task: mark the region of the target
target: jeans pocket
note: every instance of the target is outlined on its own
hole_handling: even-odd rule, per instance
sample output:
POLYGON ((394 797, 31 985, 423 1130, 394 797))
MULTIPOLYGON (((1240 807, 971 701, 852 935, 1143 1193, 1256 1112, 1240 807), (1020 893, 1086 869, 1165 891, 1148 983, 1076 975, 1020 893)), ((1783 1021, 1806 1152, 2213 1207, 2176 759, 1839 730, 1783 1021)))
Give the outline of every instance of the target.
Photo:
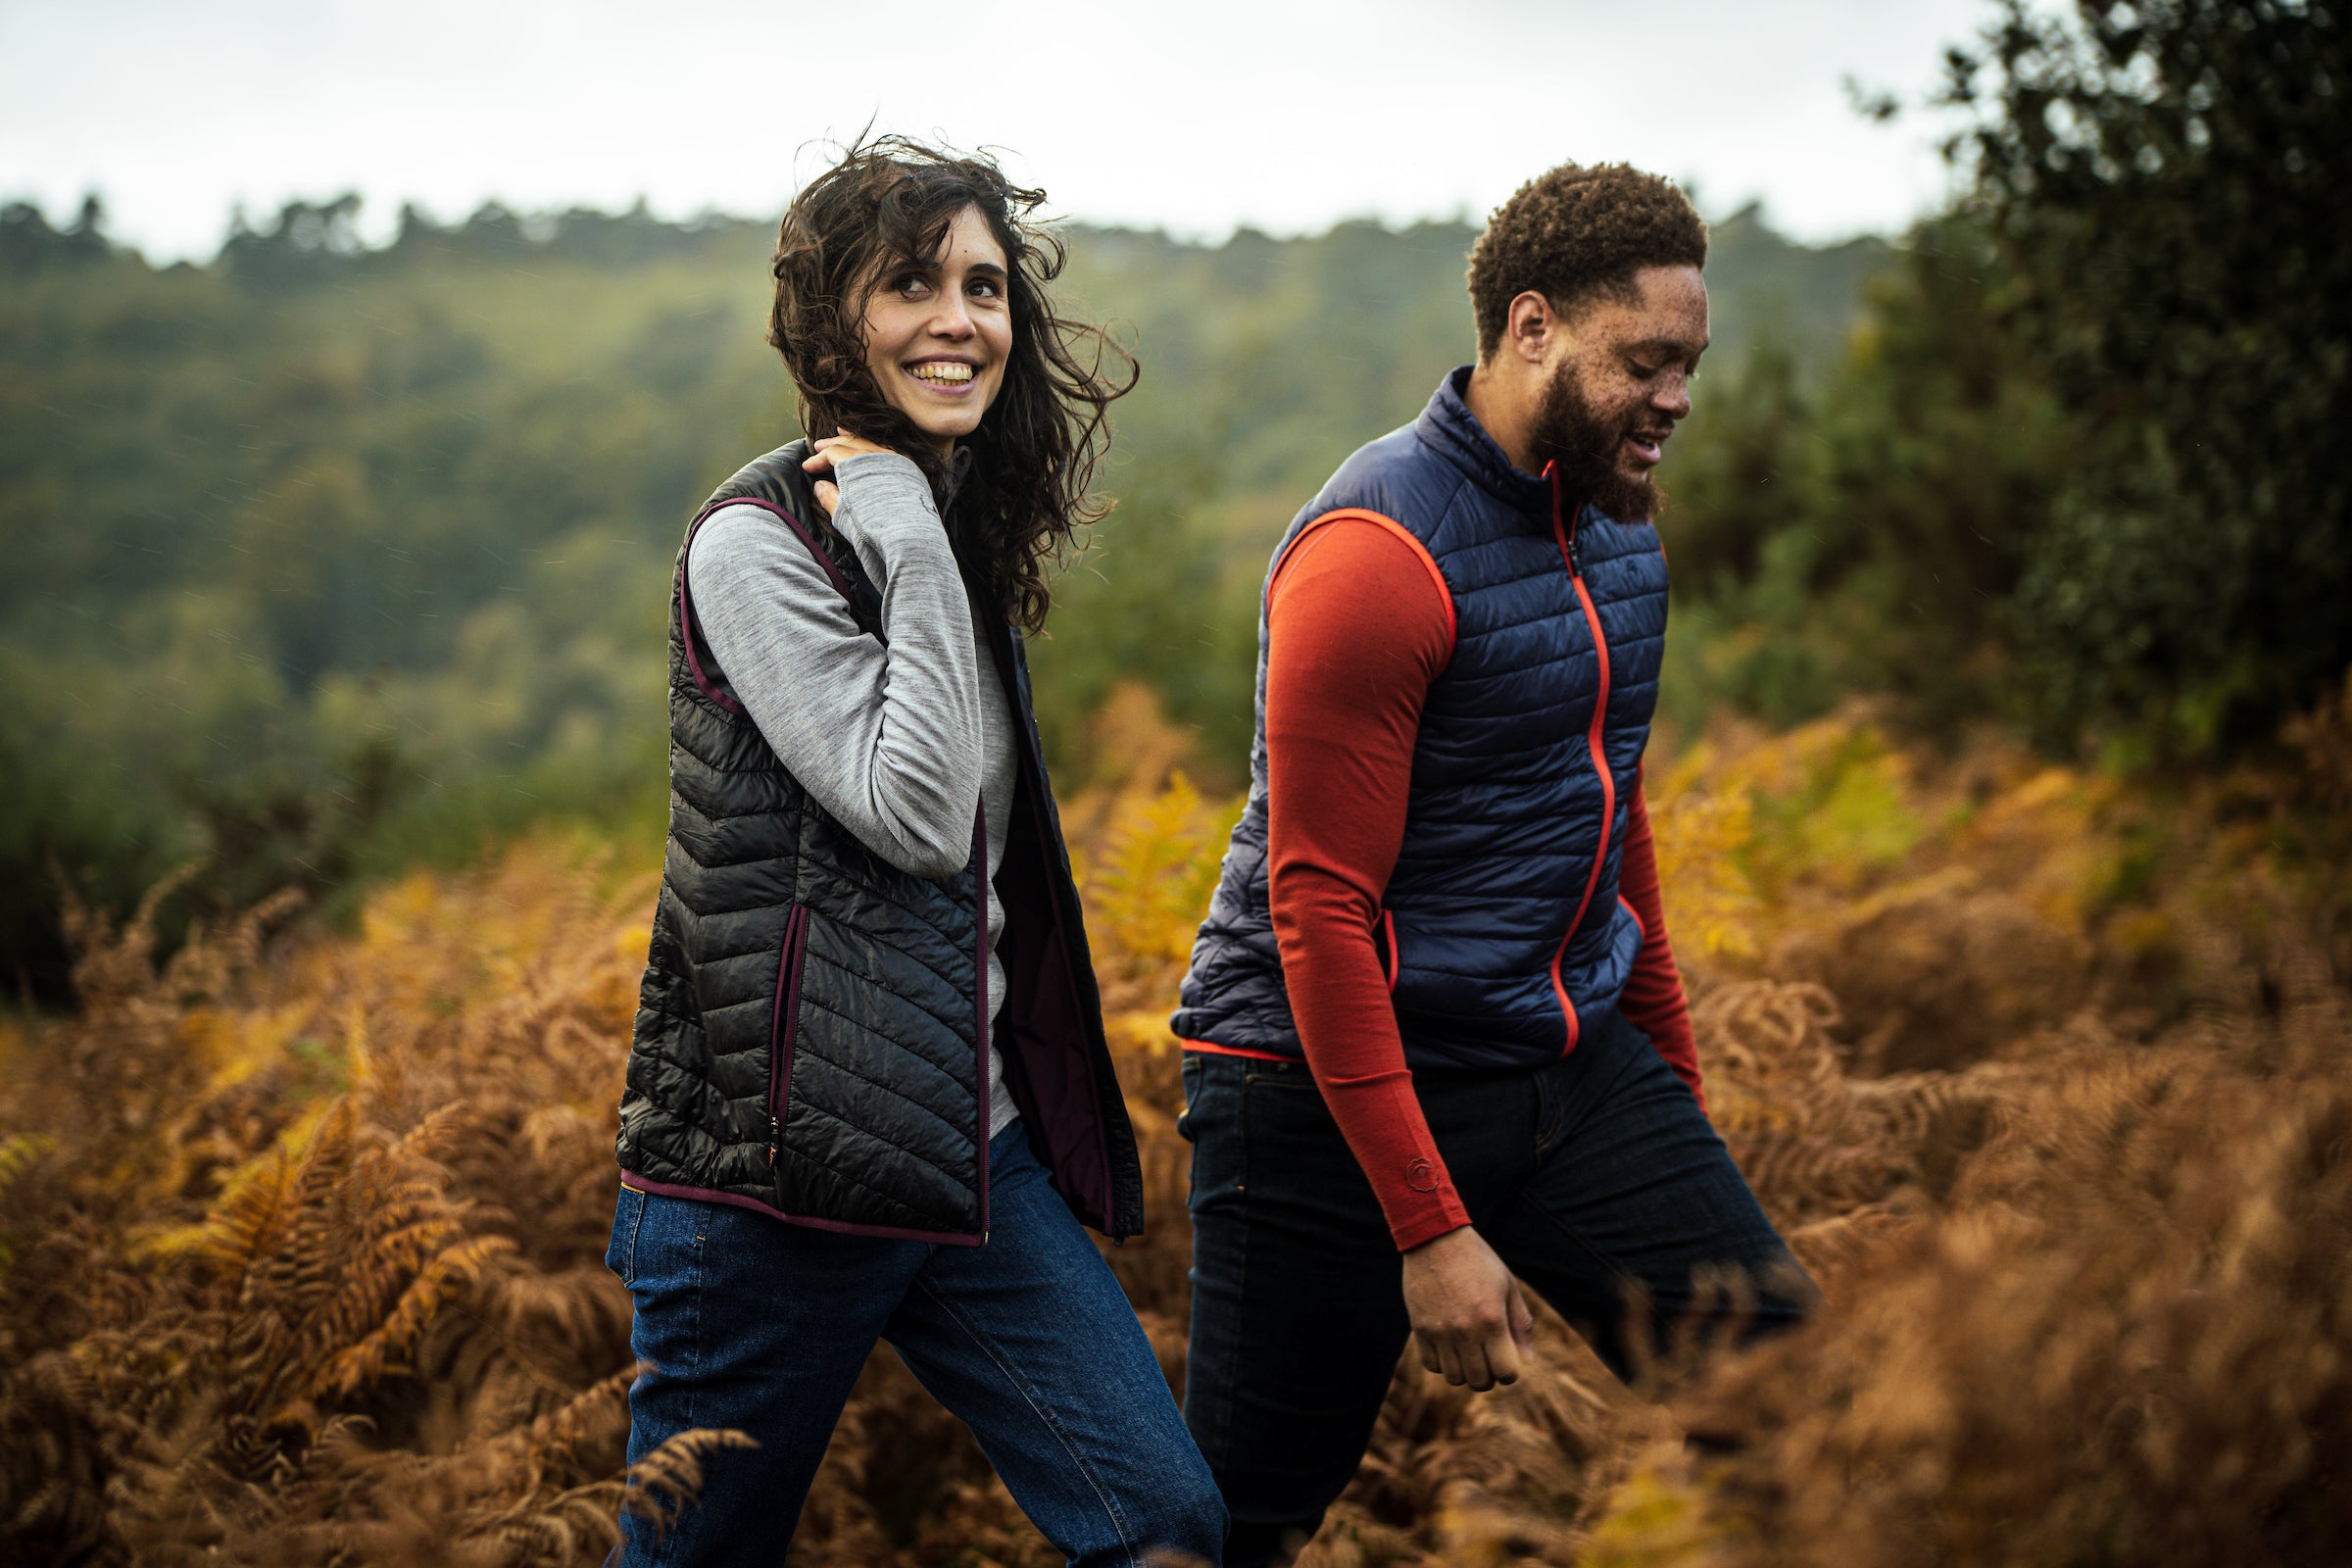
POLYGON ((1189 1053, 1183 1065, 1187 1100, 1183 1134, 1192 1144, 1188 1205, 1195 1213, 1234 1200, 1243 1189, 1245 1160, 1240 1063, 1235 1058, 1189 1053))
POLYGON ((620 1281, 625 1288, 634 1286, 637 1272, 637 1245, 647 1205, 647 1195, 624 1185, 619 1194, 612 1234, 604 1263, 620 1281))

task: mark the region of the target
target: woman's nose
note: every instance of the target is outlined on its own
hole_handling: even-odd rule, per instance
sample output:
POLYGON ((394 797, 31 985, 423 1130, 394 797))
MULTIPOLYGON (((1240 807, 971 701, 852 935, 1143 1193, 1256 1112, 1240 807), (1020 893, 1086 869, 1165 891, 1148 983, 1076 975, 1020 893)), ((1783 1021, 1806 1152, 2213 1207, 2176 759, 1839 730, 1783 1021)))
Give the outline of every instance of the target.
POLYGON ((960 295, 952 295, 945 300, 929 325, 934 334, 949 338, 959 339, 971 336, 975 330, 966 305, 960 295))

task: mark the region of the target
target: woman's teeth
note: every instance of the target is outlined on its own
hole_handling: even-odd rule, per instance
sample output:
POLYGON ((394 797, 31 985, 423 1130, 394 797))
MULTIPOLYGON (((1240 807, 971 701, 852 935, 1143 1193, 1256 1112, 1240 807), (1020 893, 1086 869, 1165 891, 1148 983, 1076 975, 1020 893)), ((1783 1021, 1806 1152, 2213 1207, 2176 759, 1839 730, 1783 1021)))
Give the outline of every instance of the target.
POLYGON ((918 379, 944 383, 967 383, 973 378, 973 368, 959 363, 933 363, 909 367, 909 373, 918 379))

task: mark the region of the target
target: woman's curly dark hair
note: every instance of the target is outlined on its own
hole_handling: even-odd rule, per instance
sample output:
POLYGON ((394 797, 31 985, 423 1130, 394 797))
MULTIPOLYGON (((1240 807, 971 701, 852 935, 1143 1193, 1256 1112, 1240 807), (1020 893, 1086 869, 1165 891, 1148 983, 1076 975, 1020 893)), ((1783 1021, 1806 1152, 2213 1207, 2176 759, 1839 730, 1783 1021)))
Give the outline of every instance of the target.
POLYGON ((1619 164, 1585 167, 1567 163, 1529 181, 1496 211, 1471 252, 1468 279, 1483 359, 1494 352, 1507 326, 1510 302, 1526 291, 1542 292, 1562 313, 1591 296, 1629 289, 1636 271, 1650 266, 1705 266, 1708 228, 1683 192, 1670 180, 1619 164))
POLYGON ((1031 220, 1046 193, 1013 185, 989 157, 954 154, 901 136, 860 139, 795 198, 782 220, 772 264, 775 286, 768 335, 797 386, 801 426, 811 436, 846 431, 907 455, 940 490, 948 465, 909 417, 887 401, 867 368, 861 326, 869 293, 900 266, 933 266, 955 218, 968 208, 976 210, 1006 256, 1013 341, 999 393, 974 432, 959 443, 974 456, 956 504, 959 542, 1005 615, 1033 633, 1042 626, 1051 601, 1043 565, 1070 548, 1076 527, 1099 520, 1110 506, 1092 492, 1093 475, 1106 444, 1106 406, 1133 388, 1139 374, 1134 359, 1097 327, 1058 316, 1047 289, 1065 265, 1060 240, 1031 220), (1103 374, 1106 359, 1124 363, 1123 381, 1103 374))

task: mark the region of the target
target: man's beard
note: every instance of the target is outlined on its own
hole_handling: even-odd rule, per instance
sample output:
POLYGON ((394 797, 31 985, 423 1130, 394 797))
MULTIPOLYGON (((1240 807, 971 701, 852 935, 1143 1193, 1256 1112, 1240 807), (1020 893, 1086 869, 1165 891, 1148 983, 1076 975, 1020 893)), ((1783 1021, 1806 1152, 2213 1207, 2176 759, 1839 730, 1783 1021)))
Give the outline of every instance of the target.
POLYGON ((1591 504, 1612 519, 1634 521, 1657 516, 1665 507, 1666 495, 1649 475, 1628 476, 1618 466, 1618 451, 1631 428, 1633 416, 1605 419, 1585 396, 1574 364, 1563 364, 1545 390, 1536 414, 1531 438, 1536 454, 1555 465, 1564 495, 1571 501, 1591 504))

